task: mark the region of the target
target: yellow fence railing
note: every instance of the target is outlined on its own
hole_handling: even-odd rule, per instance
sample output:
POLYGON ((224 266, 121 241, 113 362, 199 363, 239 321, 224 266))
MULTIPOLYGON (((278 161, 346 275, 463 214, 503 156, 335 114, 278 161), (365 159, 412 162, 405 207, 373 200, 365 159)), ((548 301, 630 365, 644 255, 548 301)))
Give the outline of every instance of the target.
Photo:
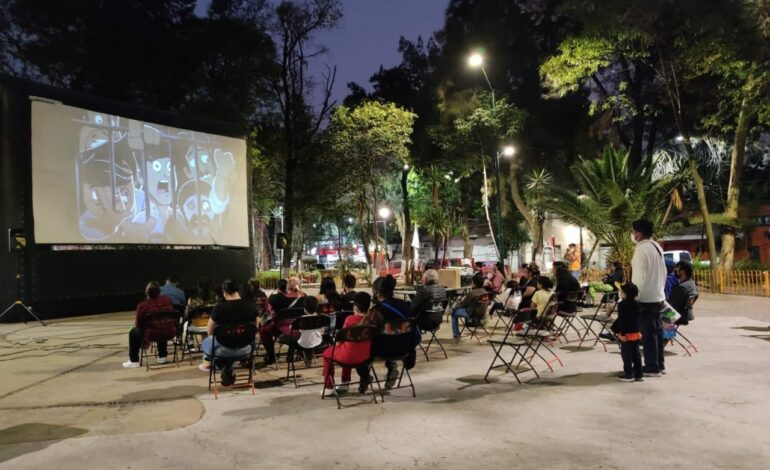
POLYGON ((770 271, 748 270, 720 270, 716 272, 709 270, 694 270, 693 277, 701 292, 705 292, 729 294, 762 296, 766 296, 770 297, 770 271))

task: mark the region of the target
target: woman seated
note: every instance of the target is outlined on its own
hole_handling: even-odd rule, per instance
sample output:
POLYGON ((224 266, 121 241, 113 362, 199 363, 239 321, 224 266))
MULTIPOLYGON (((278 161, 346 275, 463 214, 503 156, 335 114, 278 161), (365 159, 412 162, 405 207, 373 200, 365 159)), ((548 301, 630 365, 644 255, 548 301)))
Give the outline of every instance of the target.
POLYGON ((546 311, 547 307, 550 309, 549 305, 552 294, 553 282, 546 276, 539 276, 537 279, 537 291, 532 295, 530 307, 537 309, 537 320, 538 328, 542 328, 548 325, 553 320, 554 314, 550 311, 546 311))
POLYGON ((690 305, 690 298, 698 295, 698 289, 696 284, 692 277, 693 273, 692 265, 681 260, 676 266, 675 271, 678 277, 679 284, 672 288, 670 297, 667 299, 670 305, 681 315, 680 319, 675 322, 679 325, 686 325, 694 318, 692 310, 692 305, 690 305))
POLYGON ((262 344, 266 351, 265 364, 271 364, 275 363, 275 354, 274 343, 275 339, 282 334, 289 335, 291 328, 291 321, 276 321, 276 314, 282 310, 290 308, 299 308, 303 307, 304 295, 298 288, 298 282, 296 278, 292 278, 295 282, 291 284, 293 287, 289 288, 291 282, 284 279, 279 280, 277 290, 268 300, 268 307, 269 313, 267 321, 262 324, 259 329, 260 339, 262 344))
POLYGON ((540 273, 536 265, 531 264, 522 270, 522 277, 520 283, 520 287, 522 291, 522 297, 519 305, 519 309, 531 307, 532 298, 537 290, 537 281, 540 276, 540 273))
MULTIPOLYGON (((156 313, 173 312, 174 308, 171 299, 167 296, 161 294, 160 286, 158 282, 152 281, 147 284, 145 291, 146 299, 137 305, 135 322, 135 326, 129 331, 129 360, 122 364, 124 368, 135 368, 140 366, 139 361, 139 355, 142 343, 144 341, 143 320, 145 315, 156 313)), ((163 341, 157 342, 158 360, 158 364, 163 364, 167 362, 167 342, 163 341)), ((176 331, 175 325, 173 330, 176 331)))
POLYGON ((557 295, 557 300, 562 303, 559 309, 560 311, 568 313, 573 313, 577 311, 577 306, 575 302, 568 300, 569 295, 571 292, 580 291, 581 287, 578 281, 566 267, 561 267, 556 270, 555 276, 556 278, 556 285, 555 292, 557 295))
MULTIPOLYGON (((281 335, 277 340, 281 343, 289 346, 288 357, 294 357, 295 349, 299 347, 303 349, 305 364, 306 367, 312 367, 313 349, 321 345, 324 339, 324 335, 326 328, 317 328, 319 329, 299 330, 299 336, 293 336, 286 334, 281 335)), ((305 298, 303 305, 304 311, 304 316, 318 316, 318 300, 313 296, 305 298)), ((292 331, 296 335, 297 331, 292 331)))
MULTIPOLYGON (((211 282, 207 277, 201 277, 198 282, 198 289, 194 294, 190 296, 186 305, 184 319, 185 334, 190 327, 194 328, 192 330, 205 336, 208 322, 208 318, 194 318, 190 321, 190 313, 194 310, 201 307, 212 307, 216 305, 218 300, 215 293, 211 288, 211 282)), ((192 336, 187 347, 190 348, 194 347, 192 336)))
MULTIPOLYGON (((323 354, 323 371, 325 395, 336 393, 332 385, 332 378, 334 374, 334 365, 332 360, 347 364, 359 364, 369 358, 371 351, 371 340, 359 342, 345 342, 338 344, 334 347, 328 347, 323 354)), ((374 324, 373 319, 367 316, 371 306, 371 296, 365 292, 357 292, 354 296, 354 314, 349 316, 345 319, 344 328, 374 324)), ((346 392, 351 378, 351 369, 347 367, 342 367, 342 383, 337 389, 341 392, 346 392)), ((359 392, 364 393, 368 385, 368 372, 361 379, 359 386, 359 392)))

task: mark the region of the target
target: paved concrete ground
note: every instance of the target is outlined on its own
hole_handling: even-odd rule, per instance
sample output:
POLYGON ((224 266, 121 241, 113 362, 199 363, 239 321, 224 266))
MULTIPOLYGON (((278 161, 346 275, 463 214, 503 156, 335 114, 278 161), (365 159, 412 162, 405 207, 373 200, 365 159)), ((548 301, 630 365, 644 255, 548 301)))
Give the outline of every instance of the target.
MULTIPOLYGON (((223 393, 217 401, 206 390, 206 375, 188 364, 156 371, 124 370, 119 365, 126 357, 127 331, 132 321, 129 313, 55 321, 49 326, 0 324, 0 468, 131 468, 224 467, 345 468, 459 468, 500 466, 526 468, 647 468, 651 466, 689 468, 765 468, 770 457, 770 329, 770 298, 703 295, 696 307, 697 320, 686 329, 701 351, 689 358, 673 347, 667 359, 669 375, 629 384, 614 379, 621 362, 615 348, 577 351, 573 343, 558 350, 566 366, 518 386, 510 376, 496 377, 490 385, 482 380, 493 353, 488 345, 445 339, 451 358, 420 359, 413 373, 418 392, 415 400, 407 390, 392 391, 384 404, 354 406, 338 411, 333 399, 320 400, 320 384, 296 388, 277 380, 280 374, 271 370, 258 372, 256 395, 243 390, 223 393)), ((304 380, 319 380, 317 370, 304 374, 304 380)), ((360 397, 355 393, 346 398, 351 404, 360 397)), ((440 336, 449 337, 449 327, 444 327, 440 336)))

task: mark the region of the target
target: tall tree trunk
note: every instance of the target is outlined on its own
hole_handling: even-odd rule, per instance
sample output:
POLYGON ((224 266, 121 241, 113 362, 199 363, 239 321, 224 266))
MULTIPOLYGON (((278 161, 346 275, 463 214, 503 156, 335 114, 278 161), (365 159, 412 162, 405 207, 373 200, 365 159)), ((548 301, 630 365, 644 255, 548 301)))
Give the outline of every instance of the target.
POLYGON ((488 226, 489 230, 493 243, 498 260, 502 260, 502 259, 497 242, 494 230, 492 226, 491 220, 489 212, 489 202, 488 181, 485 162, 484 158, 482 157, 483 182, 482 195, 483 201, 483 205, 488 226))
POLYGON ((463 258, 473 258, 473 248, 470 237, 470 231, 468 219, 465 209, 463 207, 461 215, 462 230, 463 242, 463 258))
POLYGON ((542 238, 543 222, 538 215, 529 210, 521 194, 517 177, 515 165, 511 165, 509 170, 511 191, 512 198, 517 209, 525 219, 530 228, 530 235, 532 246, 532 251, 531 262, 536 262, 537 256, 542 252, 543 248, 542 238))
POLYGON ((286 245, 283 251, 283 256, 281 273, 282 277, 288 276, 291 267, 294 226, 294 168, 295 160, 292 149, 290 149, 285 170, 285 188, 284 209, 283 228, 286 235, 286 245))
MULTIPOLYGON (((724 216, 737 221, 740 195, 740 189, 744 160, 746 142, 751 119, 749 97, 744 95, 740 110, 731 158, 730 172, 727 199, 724 216)), ((720 264, 725 269, 732 269, 735 247, 735 229, 731 227, 725 227, 725 231, 722 235, 721 260, 720 264)))
POLYGON ((405 270, 405 280, 408 285, 412 285, 412 271, 411 260, 413 259, 412 252, 412 233, 410 209, 409 205, 408 180, 408 175, 410 170, 402 170, 400 183, 402 192, 403 222, 403 228, 402 263, 402 269, 405 270))

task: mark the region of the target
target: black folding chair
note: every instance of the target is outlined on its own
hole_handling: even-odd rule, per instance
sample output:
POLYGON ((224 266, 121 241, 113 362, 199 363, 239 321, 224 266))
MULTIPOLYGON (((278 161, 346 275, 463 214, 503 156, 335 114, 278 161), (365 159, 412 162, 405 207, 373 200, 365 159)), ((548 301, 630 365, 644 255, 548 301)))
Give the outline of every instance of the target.
POLYGON ((487 341, 492 347, 495 356, 486 373, 484 379, 488 382, 488 378, 491 371, 495 369, 504 367, 506 371, 512 373, 517 382, 522 384, 518 374, 528 371, 532 371, 539 378, 538 373, 526 356, 527 351, 532 347, 532 343, 537 338, 534 336, 518 336, 514 329, 516 324, 526 324, 526 329, 530 328, 530 324, 534 318, 537 310, 533 308, 525 308, 520 310, 516 310, 507 326, 504 336, 500 339, 488 339, 487 341), (513 355, 510 360, 506 360, 502 354, 503 348, 509 348, 513 349, 513 355), (520 367, 522 362, 526 363, 527 368, 522 370, 520 367), (518 357, 518 361, 515 366, 513 365, 518 357), (497 364, 499 359, 500 364, 497 364))
POLYGON ((182 346, 182 352, 180 361, 184 361, 185 354, 189 355, 191 366, 193 363, 193 352, 200 352, 201 339, 207 335, 207 324, 214 306, 200 306, 191 310, 184 323, 185 327, 185 331, 182 346), (191 339, 194 344, 194 346, 191 346, 191 339))
MULTIPOLYGON (((303 307, 293 307, 281 310, 276 313, 272 321, 281 324, 291 324, 295 319, 299 318, 305 314, 303 307)), ((276 356, 275 369, 278 370, 278 360, 280 356, 280 348, 283 344, 277 341, 275 350, 276 356)), ((261 340, 258 344, 258 347, 261 343, 261 340)))
POLYGON ((425 356, 427 362, 429 360, 429 353, 431 345, 435 342, 440 348, 446 358, 448 358, 447 353, 436 334, 440 328, 443 321, 443 315, 448 305, 448 300, 433 302, 432 308, 425 311, 416 319, 418 326, 423 334, 428 333, 430 334, 428 345, 424 348, 420 342, 419 346, 425 356))
POLYGON ((497 329, 501 321, 502 321, 504 329, 507 329, 510 325, 510 319, 516 314, 517 310, 515 309, 510 309, 506 307, 511 297, 521 294, 522 290, 521 288, 515 288, 510 290, 502 309, 497 310, 498 314, 498 317, 493 327, 493 331, 497 329))
POLYGON ((255 392, 253 380, 254 364, 254 357, 257 329, 256 324, 249 322, 236 322, 215 325, 211 361, 209 372, 209 391, 214 384, 213 393, 218 400, 218 391, 217 370, 223 361, 238 363, 248 370, 246 382, 238 382, 236 374, 236 381, 229 387, 250 387, 253 395, 255 392), (235 357, 220 355, 223 347, 233 350, 247 350, 242 355, 235 357))
POLYGON ((287 355, 287 367, 286 380, 288 380, 291 373, 295 387, 299 386, 297 381, 296 368, 295 363, 299 354, 304 358, 304 352, 310 352, 314 354, 317 352, 322 352, 329 344, 329 337, 325 334, 321 343, 315 347, 307 348, 302 347, 293 340, 295 332, 300 332, 303 330, 309 330, 322 329, 326 332, 329 328, 331 317, 322 314, 320 315, 308 315, 295 319, 292 323, 288 341, 290 341, 290 351, 287 355))
POLYGON ((159 358, 158 348, 155 347, 156 343, 165 343, 168 352, 168 343, 171 342, 173 346, 173 362, 178 368, 177 355, 177 342, 180 316, 177 310, 164 312, 146 313, 142 318, 142 324, 139 326, 143 337, 140 352, 140 366, 144 361, 147 371, 151 370, 149 357, 159 358))
POLYGON ((529 327, 522 331, 517 332, 516 336, 532 339, 530 349, 531 353, 530 362, 535 356, 540 357, 552 373, 554 370, 551 363, 557 362, 563 367, 564 365, 560 358, 552 348, 553 341, 557 339, 557 331, 554 326, 553 322, 560 304, 557 300, 556 294, 552 294, 547 303, 542 316, 531 321, 529 327), (550 360, 546 359, 540 352, 540 348, 544 348, 554 358, 550 360))
MULTIPOLYGON (((370 326, 355 326, 339 330, 335 337, 335 341, 332 348, 331 361, 335 366, 346 367, 352 369, 357 369, 358 367, 367 366, 367 374, 373 371, 371 358, 371 354, 365 361, 354 364, 341 362, 335 358, 335 354, 337 345, 346 342, 358 343, 366 341, 371 341, 377 336, 378 332, 377 327, 369 325, 370 326)), ((369 385, 372 395, 372 400, 376 405, 377 401, 377 396, 374 387, 374 381, 370 381, 369 385)), ((337 403, 338 409, 343 408, 340 398, 340 393, 334 393, 337 403)), ((336 383, 334 375, 331 373, 332 389, 336 390, 336 383)), ((323 400, 326 396, 326 389, 325 386, 321 396, 323 400)), ((360 379, 359 381, 350 383, 349 385, 361 384, 360 379)))
POLYGON ((482 329, 488 336, 492 336, 485 327, 484 324, 487 319, 487 311, 491 298, 491 294, 484 294, 478 298, 476 303, 470 311, 468 318, 463 318, 463 325, 460 334, 461 336, 466 329, 470 332, 470 338, 475 338, 481 345, 481 341, 478 335, 478 328, 482 329))
POLYGON ((561 320, 557 328, 557 339, 561 342, 562 336, 568 344, 567 335, 571 328, 576 333, 577 337, 575 341, 579 340, 581 336, 581 332, 574 323, 582 310, 580 306, 581 305, 586 294, 584 290, 579 290, 568 292, 565 299, 565 303, 561 304, 561 306, 568 305, 573 305, 575 309, 573 312, 564 311, 563 307, 559 309, 556 315, 561 320))
MULTIPOLYGON (((677 324, 675 327, 675 334, 669 342, 678 344, 679 346, 683 348, 687 356, 693 356, 690 350, 697 353, 698 351, 697 346, 681 332, 681 324, 677 324)), ((697 294, 688 298, 686 310, 682 315, 689 315, 693 307, 699 296, 697 294)))
MULTIPOLYGON (((401 362, 401 372, 398 377, 396 386, 390 389, 411 388, 413 397, 416 397, 416 391, 410 374, 405 365, 405 361, 409 355, 414 353, 416 346, 414 340, 415 335, 414 330, 418 328, 413 319, 408 318, 404 319, 393 319, 384 322, 378 334, 374 339, 372 355, 374 357, 373 361, 401 362), (405 374, 409 382, 407 385, 401 386, 402 380, 405 374)), ((372 366, 371 370, 384 402, 384 395, 380 381, 375 369, 372 366)))
POLYGON ((604 342, 600 340, 600 335, 606 332, 615 338, 614 334, 610 331, 609 327, 613 320, 611 316, 615 309, 617 304, 618 296, 618 292, 610 292, 603 295, 593 314, 581 315, 578 317, 585 323, 585 330, 578 345, 579 350, 589 334, 593 336, 595 340, 591 347, 595 347, 596 343, 601 343, 606 353, 607 348, 604 342), (594 330, 594 325, 598 325, 600 329, 598 333, 594 330), (612 306, 608 312, 606 306, 611 303, 612 306))

